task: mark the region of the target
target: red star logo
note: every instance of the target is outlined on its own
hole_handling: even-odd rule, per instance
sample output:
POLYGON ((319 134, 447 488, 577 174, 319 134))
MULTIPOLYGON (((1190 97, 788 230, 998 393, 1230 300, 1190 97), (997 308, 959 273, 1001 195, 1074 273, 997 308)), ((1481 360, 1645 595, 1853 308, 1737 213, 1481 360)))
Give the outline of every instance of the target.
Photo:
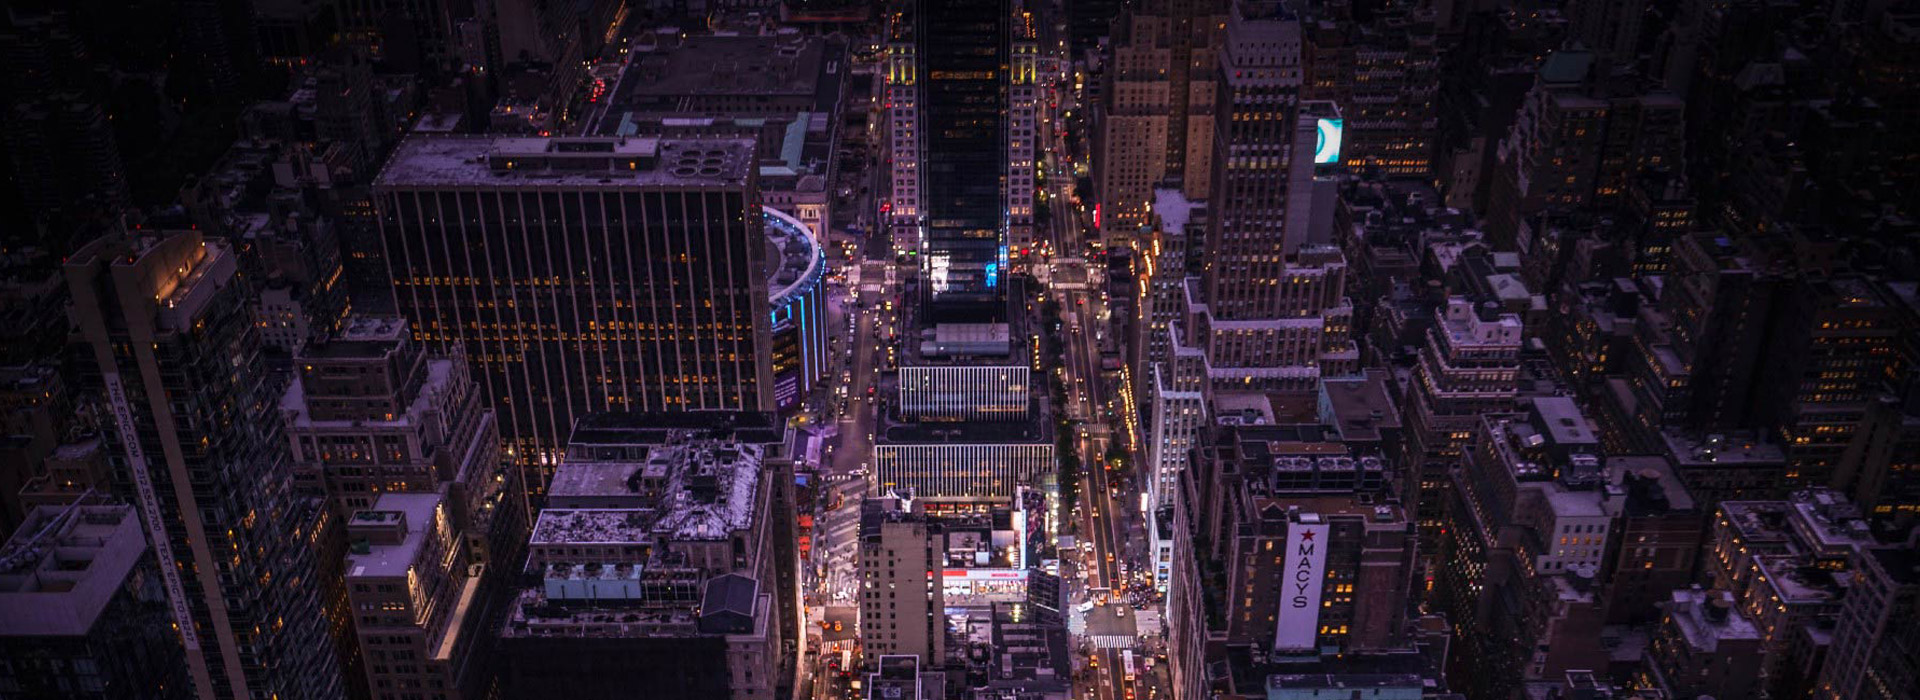
POLYGON ((1317 533, 1313 531, 1306 531, 1302 533, 1301 538, 1304 541, 1312 541, 1317 533))

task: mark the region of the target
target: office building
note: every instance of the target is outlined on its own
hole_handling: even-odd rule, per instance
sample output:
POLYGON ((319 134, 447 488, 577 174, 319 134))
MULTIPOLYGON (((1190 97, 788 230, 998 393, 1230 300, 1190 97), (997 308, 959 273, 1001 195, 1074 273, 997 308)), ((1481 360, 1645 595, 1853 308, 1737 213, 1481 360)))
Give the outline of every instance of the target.
POLYGON ((1021 486, 1034 487, 1056 470, 1052 420, 1039 420, 1016 423, 986 422, 946 422, 926 421, 910 423, 884 422, 878 429, 870 494, 881 495, 891 490, 911 490, 918 498, 1003 503, 1014 496, 1021 486))
POLYGON ((1798 492, 1779 500, 1739 500, 1722 502, 1710 526, 1704 573, 1715 588, 1732 592, 1739 607, 1765 634, 1758 680, 1769 695, 1802 697, 1814 693, 1825 662, 1832 656, 1834 636, 1857 579, 1855 553, 1877 544, 1857 507, 1837 492, 1818 489, 1798 492))
POLYGON ((1605 623, 1597 585, 1614 522, 1602 503, 1603 473, 1597 434, 1571 398, 1551 396, 1533 398, 1522 412, 1481 416, 1472 448, 1465 452, 1463 466, 1455 471, 1434 574, 1434 604, 1455 625, 1451 675, 1473 696, 1505 696, 1525 682, 1555 678, 1567 671, 1600 667, 1608 657, 1593 631, 1605 623))
POLYGON ((501 473, 498 427, 461 355, 433 358, 409 335, 406 319, 394 317, 353 317, 336 334, 303 350, 296 358, 297 374, 279 403, 292 452, 297 488, 306 493, 325 497, 338 519, 371 507, 386 492, 432 492, 450 488, 446 506, 462 530, 487 531, 490 527, 467 522, 504 505, 505 498, 518 508, 517 475, 501 473))
POLYGON ((1111 60, 1101 73, 1105 82, 1096 160, 1100 234, 1110 249, 1132 244, 1159 213, 1154 189, 1170 185, 1188 200, 1206 200, 1211 194, 1214 112, 1219 80, 1218 56, 1228 3, 1223 0, 1158 0, 1136 3, 1121 15, 1111 39, 1111 60))
POLYGON ((1330 101, 1340 105, 1344 116, 1339 160, 1352 171, 1375 171, 1390 176, 1425 178, 1432 172, 1439 125, 1438 112, 1440 80, 1434 11, 1399 2, 1361 14, 1349 3, 1313 3, 1305 12, 1305 82, 1301 90, 1304 99, 1330 101))
POLYGON ((0 489, 0 533, 10 534, 25 518, 32 505, 23 503, 22 489, 45 474, 44 462, 58 449, 74 413, 69 383, 53 362, 37 361, 28 364, 0 367, 0 438, 0 489))
POLYGON ((903 418, 918 420, 945 420, 1024 421, 1032 412, 1032 399, 1029 393, 1031 369, 1026 366, 921 366, 901 367, 899 373, 899 409, 903 418))
POLYGON ((34 509, 22 530, 0 549, 0 659, 0 686, 8 696, 115 700, 140 698, 183 700, 197 696, 184 664, 183 647, 163 591, 152 583, 160 575, 133 507, 121 505, 74 505, 34 509))
POLYGON ((1423 541, 1432 546, 1443 521, 1450 488, 1449 467, 1460 460, 1482 415, 1512 410, 1517 392, 1523 325, 1518 316, 1463 297, 1450 297, 1434 312, 1433 325, 1421 340, 1413 385, 1403 406, 1408 437, 1409 478, 1419 479, 1406 492, 1418 494, 1419 518, 1423 541))
POLYGON ((1868 700, 1892 700, 1912 697, 1916 686, 1920 684, 1920 653, 1920 632, 1912 623, 1920 613, 1920 554, 1914 550, 1915 542, 1909 541, 1904 545, 1863 547, 1854 553, 1848 566, 1856 574, 1841 611, 1838 627, 1834 630, 1832 646, 1812 696, 1820 699, 1857 698, 1868 700))
MULTIPOLYGON (((385 685, 369 673, 394 665, 367 663, 391 650, 366 649, 367 634, 358 631, 365 616, 353 601, 349 550, 358 513, 372 508, 389 493, 433 494, 457 547, 444 564, 466 568, 493 564, 497 555, 515 550, 515 539, 525 537, 525 500, 519 485, 520 472, 502 462, 498 427, 462 355, 431 358, 409 334, 405 318, 358 316, 346 319, 338 332, 305 346, 294 359, 294 377, 278 404, 291 453, 297 493, 323 499, 330 511, 319 527, 319 568, 330 629, 340 648, 349 685, 367 684, 361 692, 392 692, 409 682, 431 682, 457 693, 459 683, 436 671, 435 680, 386 678, 385 685)), ((441 659, 442 670, 452 662, 441 659)))
POLYGON ((461 552, 467 546, 441 494, 431 493, 383 493, 371 508, 360 510, 346 520, 345 529, 351 548, 345 562, 345 585, 368 684, 374 698, 400 698, 415 694, 447 700, 481 697, 487 655, 476 652, 476 644, 490 636, 482 628, 488 606, 480 566, 461 552))
POLYGON ((1662 690, 1670 697, 1759 697, 1759 669, 1762 655, 1763 633, 1744 612, 1736 608, 1733 598, 1727 591, 1704 591, 1697 588, 1672 591, 1669 599, 1662 603, 1662 616, 1643 665, 1644 685, 1662 690))
POLYGON ((1657 456, 1614 456, 1606 459, 1607 485, 1603 493, 1603 505, 1616 522, 1615 534, 1608 540, 1609 557, 1603 564, 1603 596, 1609 624, 1637 624, 1652 621, 1668 594, 1692 584, 1693 576, 1705 540, 1703 524, 1708 510, 1699 506, 1666 460, 1657 456))
POLYGON ((1395 648, 1403 644, 1415 538, 1405 510, 1388 495, 1387 465, 1376 455, 1355 454, 1315 424, 1223 427, 1209 444, 1205 464, 1194 467, 1204 473, 1213 499, 1199 520, 1206 527, 1201 541, 1212 542, 1215 552, 1202 554, 1206 567, 1223 572, 1226 586, 1220 604, 1224 627, 1212 628, 1231 644, 1250 644, 1294 655, 1328 647, 1357 653, 1395 648))
POLYGON ((797 602, 792 592, 780 593, 776 583, 780 556, 773 518, 781 432, 766 414, 719 413, 651 422, 645 414, 603 414, 584 418, 555 477, 552 503, 536 520, 528 541, 527 574, 538 583, 516 591, 498 633, 498 697, 536 698, 593 693, 616 694, 647 687, 650 697, 768 699, 790 692, 792 661, 780 617, 797 602))
POLYGON ((47 95, 40 95, 11 104, 1 120, 22 200, 37 217, 59 214, 80 215, 95 209, 114 211, 132 201, 125 171, 106 109, 75 91, 47 95))
MULTIPOLYGON (((1332 182, 1316 182, 1316 165, 1335 160, 1315 144, 1326 145, 1320 120, 1337 117, 1337 108, 1330 103, 1302 104, 1301 29, 1299 20, 1283 3, 1260 0, 1235 2, 1228 18, 1220 60, 1221 82, 1216 114, 1213 188, 1206 248, 1209 257, 1206 301, 1216 318, 1232 320, 1302 316, 1298 302, 1315 298, 1316 285, 1304 285, 1287 273, 1303 245, 1330 242, 1332 182), (1320 194, 1325 190, 1327 229, 1317 238, 1310 224, 1320 194)), ((1330 143, 1338 151, 1337 134, 1330 143)))
POLYGON ((245 310, 245 281, 238 278, 235 251, 192 231, 172 234, 101 238, 78 251, 65 264, 87 376, 106 396, 119 451, 129 465, 116 489, 140 508, 159 562, 164 586, 183 632, 188 668, 201 697, 245 698, 257 695, 324 696, 339 692, 340 675, 332 646, 325 641, 316 571, 316 541, 324 514, 320 501, 296 494, 284 436, 272 410, 279 392, 262 363, 260 338, 245 310))
POLYGON ((1491 172, 1492 186, 1487 232, 1496 250, 1515 250, 1520 226, 1537 214, 1626 205, 1630 182, 1646 170, 1671 166, 1682 158, 1684 100, 1659 91, 1630 94, 1610 93, 1603 76, 1597 74, 1595 53, 1582 47, 1552 52, 1539 66, 1532 88, 1526 93, 1509 131, 1498 143, 1491 172))
POLYGON ((771 410, 776 403, 765 225, 757 194, 754 142, 746 139, 423 137, 403 141, 376 180, 375 197, 398 306, 427 350, 443 355, 462 347, 498 413, 509 458, 527 469, 525 482, 530 493, 541 492, 575 418, 592 411, 771 410))
POLYGON ((1633 69, 1639 56, 1641 26, 1647 9, 1644 0, 1579 0, 1568 5, 1564 11, 1568 22, 1569 33, 1594 52, 1604 69, 1633 69))
POLYGON ((80 221, 102 211, 114 213, 131 203, 131 191, 106 100, 106 81, 95 72, 105 68, 91 60, 87 31, 77 31, 67 11, 42 11, 22 7, 10 12, 0 27, 0 90, 11 96, 0 117, 0 141, 6 148, 13 183, 24 211, 20 225, 32 220, 51 223, 61 216, 80 221))
POLYGON ((1146 440, 1146 491, 1155 509, 1171 509, 1180 472, 1184 470, 1205 421, 1207 378, 1205 353, 1196 346, 1176 340, 1176 335, 1189 330, 1183 324, 1190 283, 1190 264, 1197 264, 1189 252, 1204 228, 1204 206, 1186 198, 1177 190, 1166 188, 1154 190, 1153 228, 1139 249, 1147 264, 1132 349, 1136 356, 1133 393, 1142 406, 1139 417, 1146 440))
POLYGON ((887 124, 892 169, 887 208, 895 250, 914 255, 930 309, 944 320, 1002 320, 1005 293, 999 286, 1008 273, 1010 251, 1032 248, 1038 113, 1038 53, 1033 16, 1023 0, 962 4, 917 0, 897 0, 887 5, 887 124))
POLYGON ((911 656, 931 668, 945 664, 947 627, 944 597, 944 557, 936 553, 944 539, 937 524, 930 523, 920 504, 907 498, 877 497, 864 501, 860 524, 859 575, 860 640, 863 653, 876 663, 888 656, 911 656))
POLYGON ((808 230, 826 231, 834 220, 832 185, 841 137, 840 104, 851 65, 845 43, 788 29, 766 34, 689 35, 676 27, 662 27, 633 37, 628 60, 622 66, 598 66, 595 72, 615 68, 612 76, 595 75, 592 91, 604 94, 592 101, 590 132, 602 136, 678 137, 699 136, 746 136, 760 139, 759 182, 763 204, 797 218, 808 230))

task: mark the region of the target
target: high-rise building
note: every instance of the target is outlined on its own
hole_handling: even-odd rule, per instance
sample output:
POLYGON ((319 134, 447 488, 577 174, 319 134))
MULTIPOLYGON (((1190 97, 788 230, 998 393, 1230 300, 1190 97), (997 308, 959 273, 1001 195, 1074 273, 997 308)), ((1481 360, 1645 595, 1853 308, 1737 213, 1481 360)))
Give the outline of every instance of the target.
POLYGON ((778 464, 785 435, 774 415, 713 412, 704 414, 598 414, 581 419, 553 483, 549 507, 541 512, 529 535, 525 572, 530 583, 515 591, 498 634, 496 697, 511 699, 626 693, 644 687, 649 697, 680 699, 770 700, 790 692, 792 662, 782 617, 797 613, 797 594, 780 582, 794 554, 782 545, 791 538, 774 519, 782 482, 792 484, 791 472, 778 464))
POLYGON ((1851 601, 1856 579, 1854 553, 1875 543, 1855 506, 1838 493, 1817 489, 1793 494, 1784 500, 1732 500, 1721 503, 1710 524, 1702 574, 1717 589, 1732 592, 1739 610, 1764 632, 1761 663, 1756 675, 1762 687, 1771 697, 1806 697, 1812 695, 1832 646, 1844 603, 1851 601))
POLYGON ((1300 122, 1301 28, 1297 17, 1279 1, 1241 1, 1231 7, 1219 59, 1221 78, 1215 112, 1212 207, 1206 246, 1208 265, 1206 302, 1216 318, 1233 320, 1297 315, 1276 309, 1284 295, 1281 291, 1285 266, 1306 241, 1307 232, 1286 227, 1290 205, 1299 204, 1291 200, 1294 156, 1295 126, 1300 122))
POLYGON ((373 506, 353 514, 344 524, 351 548, 345 559, 345 584, 364 670, 373 698, 402 697, 411 693, 447 700, 481 698, 487 662, 476 646, 492 637, 483 627, 490 607, 480 571, 462 551, 467 547, 441 493, 394 493, 381 494, 373 506))
POLYGON ((1812 696, 1824 700, 1855 698, 1866 700, 1894 700, 1913 697, 1914 688, 1920 685, 1920 630, 1912 622, 1920 617, 1920 556, 1911 540, 1903 546, 1865 547, 1855 552, 1848 567, 1856 573, 1844 603, 1837 628, 1833 631, 1832 646, 1812 696))
POLYGON ((1625 206, 1631 181, 1647 169, 1676 166, 1683 150, 1683 99, 1660 91, 1620 94, 1611 93, 1595 67, 1597 59, 1592 51, 1576 48, 1554 52, 1542 62, 1506 136, 1499 142, 1493 163, 1491 199, 1487 229, 1492 243, 1500 250, 1515 250, 1521 224, 1538 213, 1625 206))
POLYGON ((0 534, 8 534, 23 521, 33 506, 22 498, 26 485, 45 476, 45 463, 61 445, 74 414, 73 398, 70 394, 69 383, 53 362, 42 361, 14 366, 0 367, 0 435, 6 438, 0 441, 0 534))
POLYGON ((1647 9, 1644 0, 1577 0, 1570 3, 1564 11, 1568 22, 1569 33, 1594 52, 1604 66, 1614 69, 1633 69, 1639 54, 1641 25, 1647 9))
POLYGON ((340 648, 347 683, 361 693, 381 690, 370 670, 393 668, 389 663, 370 665, 369 661, 390 651, 367 648, 361 618, 346 579, 350 574, 349 542, 357 513, 374 507, 388 493, 437 494, 436 511, 444 516, 458 552, 446 561, 466 574, 467 568, 493 565, 496 553, 510 550, 525 531, 518 470, 503 464, 494 412, 487 407, 462 355, 430 358, 411 337, 404 318, 359 316, 347 319, 337 333, 306 346, 294 360, 294 378, 278 404, 293 457, 296 490, 304 495, 325 498, 329 511, 318 536, 321 578, 330 628, 340 648))
POLYGON ((1479 419, 1472 448, 1463 453, 1463 464, 1453 471, 1445 525, 1439 533, 1439 554, 1434 572, 1434 604, 1454 626, 1453 676, 1472 697, 1505 697, 1521 683, 1557 678, 1569 670, 1594 668, 1606 663, 1607 653, 1593 631, 1604 625, 1605 613, 1596 587, 1614 520, 1603 504, 1603 473, 1597 434, 1572 399, 1562 396, 1535 397, 1524 413, 1488 414, 1479 419))
POLYGON ((1585 93, 1594 57, 1587 51, 1574 50, 1555 52, 1542 63, 1507 135, 1499 141, 1489 176, 1493 181, 1488 229, 1493 244, 1503 250, 1512 250, 1520 221, 1547 208, 1574 209, 1591 203, 1597 164, 1606 133, 1607 101, 1585 93))
MULTIPOLYGON (((406 319, 394 317, 353 317, 334 335, 310 346, 296 358, 297 374, 280 403, 293 455, 297 487, 308 494, 324 496, 339 519, 368 508, 385 492, 431 492, 451 487, 446 506, 460 530, 485 531, 466 521, 502 505, 500 492, 513 487, 501 472, 498 430, 494 412, 485 406, 463 355, 432 357, 409 335, 406 319)), ((516 507, 520 497, 508 496, 516 507)))
POLYGON ((1603 570, 1603 591, 1609 624, 1636 624, 1651 621, 1658 611, 1656 605, 1665 600, 1668 594, 1690 585, 1704 540, 1703 526, 1705 509, 1699 507, 1666 460, 1657 456, 1622 456, 1606 459, 1608 483, 1602 503, 1616 521, 1616 534, 1608 540, 1609 555, 1603 570))
POLYGON ((1158 0, 1133 4, 1115 25, 1110 62, 1103 71, 1106 84, 1096 154, 1101 234, 1110 249, 1133 243, 1158 212, 1155 189, 1166 184, 1190 200, 1206 200, 1211 192, 1214 116, 1219 76, 1217 56, 1226 19, 1225 0, 1158 0))
POLYGON ((1433 171, 1435 144, 1438 136, 1439 60, 1434 12, 1414 7, 1417 3, 1391 3, 1371 11, 1369 17, 1358 17, 1351 2, 1314 3, 1306 20, 1305 75, 1303 98, 1338 103, 1344 118, 1340 161, 1353 170, 1374 169, 1386 175, 1425 178, 1433 171))
POLYGON ((86 384, 103 390, 124 469, 115 488, 139 508, 159 564, 162 583, 179 628, 195 690, 202 698, 325 697, 341 692, 335 652, 325 635, 315 557, 324 510, 319 500, 297 495, 281 426, 273 409, 280 391, 263 365, 260 338, 247 312, 244 280, 237 276, 236 252, 195 232, 102 238, 77 251, 66 264, 86 384))
POLYGON ((105 79, 98 77, 81 34, 69 28, 69 15, 60 11, 41 13, 21 9, 9 13, 0 29, 0 89, 11 97, 0 117, 0 140, 4 140, 14 183, 28 215, 42 217, 56 213, 87 214, 125 206, 131 200, 126 174, 106 108, 105 79))
POLYGON ((1037 135, 1038 56, 1033 17, 1024 0, 960 4, 927 0, 896 0, 887 7, 888 54, 886 71, 891 170, 890 225, 896 249, 916 256, 923 287, 937 319, 1003 317, 1009 251, 1032 247, 1037 135))
MULTIPOLYGON (((1133 396, 1138 397, 1146 457, 1144 488, 1157 514, 1166 508, 1166 520, 1171 520, 1179 473, 1184 470, 1205 419, 1206 359, 1200 348, 1176 340, 1176 335, 1185 331, 1181 326, 1190 284, 1197 286, 1198 278, 1189 276, 1191 256, 1204 224, 1204 206, 1186 198, 1178 189, 1166 188, 1154 190, 1153 225, 1138 247, 1146 270, 1141 285, 1136 334, 1130 347, 1135 355, 1133 396)), ((1156 526, 1149 529, 1150 534, 1172 527, 1159 528, 1160 517, 1155 514, 1156 526)))
POLYGON ((1295 653, 1333 647, 1352 653, 1397 648, 1403 640, 1415 542, 1414 532, 1402 506, 1385 498, 1389 485, 1385 462, 1376 455, 1350 454, 1340 443, 1319 441, 1295 425, 1228 427, 1214 444, 1207 469, 1217 502, 1208 516, 1218 524, 1207 538, 1221 553, 1217 567, 1226 574, 1224 631, 1228 644, 1243 643, 1295 653))
POLYGON ((0 685, 9 696, 79 698, 88 700, 185 699, 195 697, 164 593, 151 583, 160 575, 133 507, 122 505, 66 505, 38 508, 30 514, 24 529, 0 548, 0 653, 8 662, 0 665, 0 685))
POLYGON ((401 144, 376 181, 376 200, 398 307, 414 324, 415 339, 436 354, 463 347, 500 418, 509 458, 526 467, 528 493, 539 494, 576 417, 591 411, 770 410, 776 405, 766 235, 756 187, 755 144, 749 139, 553 138, 443 138, 413 138, 401 144))
POLYGON ((918 497, 947 501, 1004 502, 1025 486, 1037 486, 1041 478, 1054 472, 1056 465, 1053 421, 1041 420, 1018 423, 982 422, 960 422, 886 423, 878 427, 870 485, 874 496, 893 489, 912 489, 918 497))
POLYGON ((1758 697, 1764 634, 1726 591, 1705 591, 1697 589, 1672 591, 1661 605, 1661 619, 1641 665, 1643 686, 1664 690, 1667 697, 1758 697))
POLYGON ((946 644, 944 589, 944 551, 940 528, 929 522, 917 501, 889 496, 871 498, 864 502, 860 525, 859 576, 860 640, 864 655, 874 660, 893 655, 909 655, 932 667, 944 663, 946 644))
POLYGON ((1413 383, 1404 406, 1408 438, 1409 478, 1417 478, 1417 484, 1410 484, 1406 492, 1418 494, 1418 522, 1428 553, 1434 552, 1437 533, 1443 527, 1451 483, 1449 473, 1472 440, 1481 415, 1513 410, 1523 326, 1518 316, 1459 297, 1449 297, 1436 316, 1420 350, 1413 383))
POLYGON ((127 205, 131 199, 125 171, 106 111, 77 92, 35 96, 10 105, 0 119, 14 172, 24 203, 38 216, 57 212, 80 213, 88 209, 109 211, 127 205))

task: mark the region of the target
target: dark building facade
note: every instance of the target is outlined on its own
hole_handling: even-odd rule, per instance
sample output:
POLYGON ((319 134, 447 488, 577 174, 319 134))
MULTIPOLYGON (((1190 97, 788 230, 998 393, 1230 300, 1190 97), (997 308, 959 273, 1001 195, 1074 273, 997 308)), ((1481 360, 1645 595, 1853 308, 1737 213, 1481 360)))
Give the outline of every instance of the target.
POLYGON ((138 515, 131 506, 76 505, 36 509, 29 517, 26 529, 0 549, 0 659, 0 696, 29 698, 54 697, 90 700, 183 700, 194 697, 154 560, 144 540, 138 515))
POLYGON ((322 503, 296 494, 285 441, 273 411, 280 389, 264 366, 261 339, 244 306, 247 288, 238 274, 237 252, 193 231, 169 235, 102 238, 81 249, 67 262, 66 273, 73 298, 84 386, 103 391, 126 470, 117 470, 115 491, 140 507, 185 644, 187 666, 202 698, 325 697, 340 692, 340 674, 333 647, 326 640, 315 561, 322 503))
POLYGON ((533 138, 455 138, 412 139, 401 145, 376 182, 376 197, 397 306, 413 321, 415 338, 432 352, 465 351, 499 416, 509 458, 526 467, 524 482, 530 494, 540 494, 575 418, 592 411, 771 410, 775 402, 763 219, 759 208, 753 142, 745 139, 533 138))
POLYGON ((896 243, 905 243, 917 255, 923 290, 936 320, 996 321, 1002 316, 1009 243, 1031 238, 1033 207, 1034 102, 1037 65, 1031 15, 1023 12, 1024 2, 956 3, 904 0, 889 7, 894 183, 896 243), (902 237, 903 226, 913 228, 918 241, 902 237))

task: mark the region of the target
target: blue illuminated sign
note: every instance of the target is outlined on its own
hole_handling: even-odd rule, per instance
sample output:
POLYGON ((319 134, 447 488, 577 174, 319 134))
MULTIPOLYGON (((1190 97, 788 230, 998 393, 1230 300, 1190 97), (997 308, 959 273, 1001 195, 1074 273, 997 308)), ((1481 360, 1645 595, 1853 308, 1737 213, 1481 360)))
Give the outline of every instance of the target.
POLYGON ((1314 158, 1314 164, 1331 164, 1339 162, 1344 128, 1343 119, 1318 119, 1316 123, 1317 137, 1314 158))

